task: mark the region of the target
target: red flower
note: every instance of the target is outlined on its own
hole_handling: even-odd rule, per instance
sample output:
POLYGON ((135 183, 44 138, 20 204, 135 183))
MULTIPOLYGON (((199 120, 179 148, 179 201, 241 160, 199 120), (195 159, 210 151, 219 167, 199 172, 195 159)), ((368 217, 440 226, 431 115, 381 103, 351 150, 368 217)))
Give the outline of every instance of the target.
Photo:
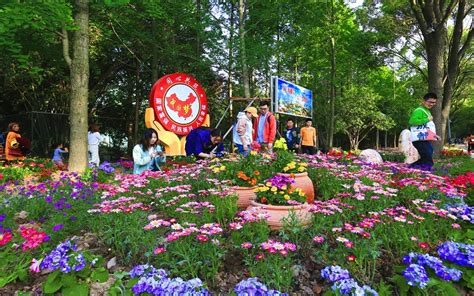
POLYGON ((350 262, 355 262, 356 260, 356 256, 354 255, 348 255, 350 256, 346 256, 346 259, 350 262))
POLYGON ((430 249, 429 248, 429 244, 426 242, 420 242, 419 245, 420 248, 424 250, 430 249))
POLYGON ((263 197, 261 199, 261 203, 267 203, 267 198, 263 197))
POLYGON ((0 246, 6 245, 12 238, 12 234, 9 232, 5 232, 7 233, 0 234, 0 246))

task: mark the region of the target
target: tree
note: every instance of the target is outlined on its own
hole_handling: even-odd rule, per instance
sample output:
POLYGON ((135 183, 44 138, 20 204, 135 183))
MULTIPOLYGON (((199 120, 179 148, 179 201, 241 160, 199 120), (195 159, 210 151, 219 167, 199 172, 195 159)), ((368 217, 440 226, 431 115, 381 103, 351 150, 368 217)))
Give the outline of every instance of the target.
POLYGON ((88 103, 89 81, 89 4, 88 0, 75 0, 75 11, 74 19, 77 29, 74 33, 73 42, 73 57, 71 58, 69 51, 69 38, 66 28, 62 29, 63 51, 65 60, 70 69, 71 81, 70 114, 70 142, 69 171, 84 172, 88 164, 88 144, 87 140, 88 120, 88 103))
POLYGON ((443 140, 435 143, 435 151, 439 153, 446 138, 446 126, 455 91, 461 82, 459 76, 461 67, 468 56, 467 53, 474 36, 474 23, 471 18, 469 29, 464 29, 464 23, 468 23, 473 7, 472 1, 464 0, 451 0, 447 1, 431 0, 426 1, 416 0, 410 0, 408 5, 402 1, 383 1, 383 5, 378 5, 378 1, 366 1, 369 12, 367 16, 368 26, 382 33, 380 41, 381 47, 387 49, 387 53, 394 55, 421 73, 425 78, 428 85, 427 90, 435 93, 439 96, 438 104, 433 109, 433 115, 437 130, 443 140), (453 24, 452 29, 448 25, 450 20, 453 24))
POLYGON ((381 97, 372 90, 371 88, 363 86, 353 86, 345 91, 344 95, 338 105, 338 109, 336 123, 337 130, 344 132, 348 137, 350 143, 351 149, 358 149, 360 142, 365 139, 370 132, 375 128, 382 130, 387 130, 394 126, 394 121, 388 116, 380 111, 377 105, 381 97))

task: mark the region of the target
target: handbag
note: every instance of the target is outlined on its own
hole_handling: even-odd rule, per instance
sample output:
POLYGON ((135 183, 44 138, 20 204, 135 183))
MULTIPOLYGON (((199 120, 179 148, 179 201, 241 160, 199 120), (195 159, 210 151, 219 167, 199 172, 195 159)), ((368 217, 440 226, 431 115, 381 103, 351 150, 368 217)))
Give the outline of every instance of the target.
MULTIPOLYGON (((435 125, 433 121, 428 121, 430 122, 421 125, 415 126, 411 126, 410 128, 411 136, 411 140, 412 142, 419 141, 433 141, 437 140, 436 129, 435 125)), ((424 110, 423 110, 427 116, 431 116, 424 110)))

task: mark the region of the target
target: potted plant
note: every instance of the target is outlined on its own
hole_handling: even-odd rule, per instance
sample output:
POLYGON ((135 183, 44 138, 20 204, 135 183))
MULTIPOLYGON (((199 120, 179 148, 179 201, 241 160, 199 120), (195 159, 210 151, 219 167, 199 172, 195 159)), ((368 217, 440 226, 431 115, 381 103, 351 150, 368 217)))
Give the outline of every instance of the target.
POLYGON ((276 159, 272 165, 276 174, 280 175, 293 178, 295 182, 292 185, 293 187, 302 189, 306 195, 308 204, 314 202, 314 186, 312 181, 309 177, 307 171, 307 163, 301 160, 297 160, 294 153, 290 151, 286 150, 279 150, 276 155, 276 159))
POLYGON ((307 209, 306 196, 302 189, 293 186, 295 181, 291 177, 283 175, 277 175, 267 180, 263 184, 259 184, 255 190, 256 198, 255 200, 251 200, 249 208, 255 207, 268 214, 267 222, 272 229, 279 229, 284 225, 284 220, 290 218, 290 216, 298 219, 303 226, 309 223, 311 219, 310 215, 307 209))
POLYGON ((260 155, 253 150, 249 155, 245 157, 239 155, 226 161, 210 166, 215 177, 220 180, 227 180, 233 186, 233 190, 238 197, 237 204, 239 208, 246 209, 250 204, 250 200, 254 200, 256 196, 254 190, 257 184, 269 175, 264 167, 268 166, 267 161, 260 155))

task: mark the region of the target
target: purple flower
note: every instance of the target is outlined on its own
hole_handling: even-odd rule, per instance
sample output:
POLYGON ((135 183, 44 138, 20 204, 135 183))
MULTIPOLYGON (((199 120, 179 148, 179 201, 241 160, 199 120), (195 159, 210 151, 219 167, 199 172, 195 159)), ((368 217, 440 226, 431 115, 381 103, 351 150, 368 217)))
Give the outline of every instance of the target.
POLYGON ((6 216, 6 214, 0 214, 0 222, 3 222, 5 220, 6 216))
POLYGON ((54 226, 53 226, 52 230, 56 232, 57 231, 65 227, 64 226, 63 224, 58 224, 54 226))

